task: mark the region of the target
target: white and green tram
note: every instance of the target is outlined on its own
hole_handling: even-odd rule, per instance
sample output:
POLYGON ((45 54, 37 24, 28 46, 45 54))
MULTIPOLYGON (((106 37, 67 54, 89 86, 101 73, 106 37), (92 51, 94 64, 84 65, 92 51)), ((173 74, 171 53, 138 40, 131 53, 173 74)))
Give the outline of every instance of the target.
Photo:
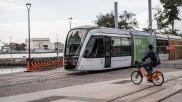
MULTIPOLYGON (((145 32, 136 31, 122 30, 120 29, 108 28, 92 27, 82 26, 84 27, 79 27, 71 29, 68 33, 65 44, 64 51, 64 58, 63 56, 64 62, 64 68, 67 70, 75 70, 83 71, 102 70, 118 68, 133 66, 135 65, 136 61, 140 60, 145 56, 148 51, 147 47, 149 43, 149 33, 145 32)), ((153 35, 153 44, 155 52, 156 50, 156 41, 160 40, 160 39, 164 40, 168 39, 164 37, 157 35, 153 35), (158 40, 155 38, 159 36, 158 40)), ((170 56, 165 54, 161 55, 163 56, 167 59, 165 56, 170 56)))

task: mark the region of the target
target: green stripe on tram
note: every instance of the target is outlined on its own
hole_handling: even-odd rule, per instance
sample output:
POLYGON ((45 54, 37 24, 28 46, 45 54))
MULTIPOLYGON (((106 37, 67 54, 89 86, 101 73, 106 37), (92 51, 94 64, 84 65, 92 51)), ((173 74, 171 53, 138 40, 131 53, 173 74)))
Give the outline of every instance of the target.
MULTIPOLYGON (((133 65, 135 65, 135 61, 141 60, 147 53, 148 52, 148 48, 147 47, 149 43, 149 36, 138 36, 134 35, 133 37, 134 47, 134 56, 132 57, 134 57, 133 61, 133 65)), ((156 51, 156 41, 154 38, 153 41, 154 51, 156 51)))

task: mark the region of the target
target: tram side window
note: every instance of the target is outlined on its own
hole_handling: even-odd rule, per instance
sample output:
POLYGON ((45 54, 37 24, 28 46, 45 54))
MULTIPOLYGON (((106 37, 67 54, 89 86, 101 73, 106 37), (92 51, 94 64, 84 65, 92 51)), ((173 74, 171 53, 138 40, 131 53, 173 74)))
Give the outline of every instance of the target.
POLYGON ((168 49, 167 51, 166 46, 168 46, 168 40, 166 40, 165 39, 164 44, 165 48, 164 46, 165 53, 168 53, 168 49))
POLYGON ((121 50, 121 55, 124 56, 130 56, 131 54, 131 43, 130 38, 121 38, 121 45, 122 43, 121 50))
POLYGON ((112 55, 113 57, 120 56, 121 56, 121 42, 120 38, 112 38, 112 55))
POLYGON ((166 46, 168 46, 168 42, 164 40, 157 40, 157 50, 158 54, 163 54, 167 53, 166 46))
POLYGON ((103 43, 103 39, 98 37, 99 36, 95 36, 91 37, 91 38, 88 43, 86 47, 85 54, 84 52, 84 57, 89 58, 95 58, 104 57, 104 52, 103 43))
POLYGON ((163 41, 165 42, 165 46, 168 46, 168 40, 163 41))

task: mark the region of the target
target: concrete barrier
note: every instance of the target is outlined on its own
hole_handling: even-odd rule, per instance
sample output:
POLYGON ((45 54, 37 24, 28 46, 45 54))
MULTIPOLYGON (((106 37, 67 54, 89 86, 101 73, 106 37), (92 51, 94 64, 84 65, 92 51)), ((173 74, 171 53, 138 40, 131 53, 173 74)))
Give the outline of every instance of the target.
POLYGON ((7 66, 26 66, 26 58, 4 58, 0 59, 0 66, 4 66, 2 67, 7 66))

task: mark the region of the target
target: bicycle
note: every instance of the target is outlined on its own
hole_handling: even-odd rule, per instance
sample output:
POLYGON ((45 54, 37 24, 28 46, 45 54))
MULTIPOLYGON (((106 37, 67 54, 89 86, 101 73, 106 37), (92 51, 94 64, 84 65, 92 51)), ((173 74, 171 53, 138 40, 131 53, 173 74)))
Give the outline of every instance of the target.
POLYGON ((143 63, 139 63, 139 66, 138 71, 133 71, 131 75, 131 81, 135 84, 140 84, 142 81, 144 76, 148 81, 149 81, 153 83, 155 86, 159 86, 163 84, 164 80, 164 78, 163 74, 159 71, 154 71, 153 73, 153 68, 150 68, 150 69, 152 73, 151 75, 147 76, 147 74, 146 70, 142 67, 143 65, 143 63))

